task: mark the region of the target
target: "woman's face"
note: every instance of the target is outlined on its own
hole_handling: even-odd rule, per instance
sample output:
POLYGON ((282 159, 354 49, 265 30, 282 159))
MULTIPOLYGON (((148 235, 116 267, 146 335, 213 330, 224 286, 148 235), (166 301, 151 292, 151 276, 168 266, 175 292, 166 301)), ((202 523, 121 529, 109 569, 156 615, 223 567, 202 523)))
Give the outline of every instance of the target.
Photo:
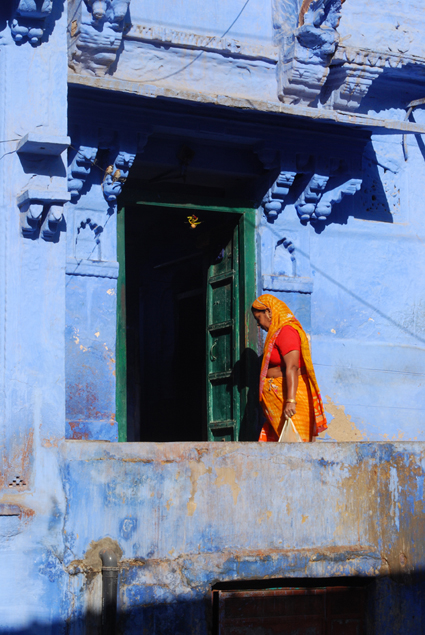
POLYGON ((253 316, 257 323, 264 331, 268 331, 271 324, 272 318, 271 309, 260 310, 252 309, 253 316))

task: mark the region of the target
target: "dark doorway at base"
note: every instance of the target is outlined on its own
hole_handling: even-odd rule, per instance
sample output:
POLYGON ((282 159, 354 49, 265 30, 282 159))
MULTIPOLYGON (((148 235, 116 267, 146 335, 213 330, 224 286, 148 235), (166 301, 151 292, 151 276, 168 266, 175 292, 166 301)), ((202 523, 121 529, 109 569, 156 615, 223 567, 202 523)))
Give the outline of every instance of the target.
POLYGON ((125 209, 126 240, 127 391, 128 409, 127 413, 128 441, 206 441, 205 359, 206 349, 206 281, 208 268, 226 244, 240 218, 238 214, 202 211, 192 213, 180 208, 165 208, 154 206, 136 205, 125 209), (199 224, 192 227, 187 216, 197 215, 199 224))

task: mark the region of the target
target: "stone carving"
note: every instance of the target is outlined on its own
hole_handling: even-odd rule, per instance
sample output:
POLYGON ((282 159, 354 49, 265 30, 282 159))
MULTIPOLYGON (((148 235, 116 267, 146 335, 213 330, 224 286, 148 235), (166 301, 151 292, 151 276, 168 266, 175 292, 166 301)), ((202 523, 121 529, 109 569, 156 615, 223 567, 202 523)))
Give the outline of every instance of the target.
POLYGON ((361 189, 362 180, 357 178, 352 178, 338 186, 325 192, 317 204, 315 211, 315 215, 318 220, 326 220, 331 213, 333 205, 340 202, 344 195, 353 195, 361 189))
POLYGON ((80 146, 69 168, 68 181, 68 189, 73 200, 74 200, 79 196, 85 181, 89 175, 97 154, 97 148, 89 146, 80 146))
POLYGON ((308 183, 296 202, 295 207, 299 216, 302 221, 305 221, 317 219, 316 212, 316 207, 329 180, 329 175, 317 174, 315 173, 309 178, 308 183))
POLYGON ((77 73, 87 70, 97 75, 104 75, 115 61, 117 53, 121 45, 125 24, 125 17, 128 11, 130 0, 86 0, 80 4, 78 10, 74 13, 77 17, 71 26, 70 67, 77 73))
MULTIPOLYGON (((335 55, 321 98, 321 102, 332 108, 347 111, 354 111, 358 109, 363 98, 368 92, 373 82, 383 71, 386 65, 393 67, 394 61, 391 57, 369 51, 358 51, 351 49, 343 49, 335 55)), ((397 66, 401 66, 399 57, 396 62, 397 66)))
POLYGON ((48 190, 44 191, 40 190, 26 190, 16 199, 21 213, 21 224, 22 232, 25 237, 36 237, 40 229, 42 237, 46 240, 51 240, 56 236, 59 224, 63 216, 63 205, 70 200, 70 194, 66 192, 48 190))
POLYGON ((287 9, 293 23, 294 5, 298 10, 299 19, 298 26, 288 31, 287 27, 283 29, 280 39, 281 44, 278 69, 278 95, 280 100, 285 103, 307 105, 311 104, 319 95, 329 73, 329 65, 340 41, 337 28, 341 14, 341 8, 343 0, 305 0, 299 8, 299 0, 280 0, 283 4, 288 5, 287 9))
POLYGON ((267 220, 272 223, 276 220, 283 209, 285 204, 285 199, 294 180, 296 175, 296 171, 285 170, 280 172, 278 177, 263 199, 262 203, 267 220))
POLYGON ((44 32, 45 19, 50 15, 52 10, 53 0, 19 0, 14 16, 11 22, 11 31, 13 39, 18 43, 22 43, 28 40, 31 45, 35 46, 39 44, 43 36, 44 32))
POLYGON ((106 201, 113 204, 121 193, 123 185, 128 177, 129 171, 133 164, 136 154, 120 151, 117 156, 114 163, 110 165, 106 168, 102 186, 103 193, 106 201))
POLYGON ((42 225, 41 232, 42 237, 46 240, 53 240, 57 234, 59 225, 63 218, 63 206, 56 204, 51 204, 45 220, 42 225))
POLYGON ((107 21, 113 24, 120 24, 126 15, 130 4, 130 0, 84 0, 90 13, 91 12, 93 17, 96 22, 103 20, 107 21))

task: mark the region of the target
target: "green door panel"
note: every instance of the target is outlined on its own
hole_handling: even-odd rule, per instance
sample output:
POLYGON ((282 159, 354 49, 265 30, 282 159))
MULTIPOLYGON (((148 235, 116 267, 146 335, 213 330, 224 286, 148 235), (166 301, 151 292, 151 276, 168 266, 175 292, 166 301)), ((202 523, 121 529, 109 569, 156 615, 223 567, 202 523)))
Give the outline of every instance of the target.
POLYGON ((231 237, 218 253, 213 263, 208 267, 207 282, 207 413, 208 440, 237 440, 239 435, 240 417, 240 396, 234 374, 234 367, 240 356, 240 311, 239 282, 239 228, 236 226, 231 237))

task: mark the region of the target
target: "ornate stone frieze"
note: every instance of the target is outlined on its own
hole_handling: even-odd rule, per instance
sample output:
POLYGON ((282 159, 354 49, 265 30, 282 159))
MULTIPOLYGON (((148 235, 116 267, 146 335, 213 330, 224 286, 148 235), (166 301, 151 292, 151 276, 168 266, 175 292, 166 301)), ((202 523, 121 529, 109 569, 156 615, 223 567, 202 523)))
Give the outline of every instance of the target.
POLYGON ((285 103, 292 104, 311 105, 319 95, 329 73, 329 65, 340 41, 337 28, 341 14, 341 7, 343 0, 303 0, 276 0, 277 4, 282 4, 280 14, 289 18, 286 24, 280 25, 278 39, 280 43, 280 52, 278 68, 278 95, 280 100, 285 103))
POLYGON ((332 59, 329 74, 321 94, 320 101, 327 108, 352 112, 358 109, 362 100, 367 94, 373 83, 382 73, 386 69, 404 69, 405 81, 410 79, 414 81, 420 80, 423 74, 424 60, 415 56, 385 52, 379 52, 343 46, 339 46, 332 59))
POLYGON ((120 151, 117 155, 114 163, 109 165, 106 169, 102 184, 102 188, 105 199, 108 203, 114 203, 121 192, 125 182, 128 177, 129 171, 133 164, 136 154, 120 151))
POLYGON ((57 233, 61 221, 63 217, 63 205, 70 200, 70 195, 68 192, 44 190, 27 190, 17 197, 17 201, 21 214, 21 224, 22 232, 25 237, 31 237, 36 238, 40 233, 45 240, 53 240, 57 233))
POLYGON ((31 45, 35 46, 39 44, 44 34, 45 20, 51 13, 53 4, 53 0, 19 0, 18 4, 11 22, 11 31, 13 39, 18 43, 29 41, 31 45))
POLYGON ((78 150, 69 168, 68 179, 68 189, 73 200, 76 200, 79 196, 85 182, 89 175, 93 165, 94 165, 98 148, 96 147, 81 145, 78 150))
POLYGON ((70 67, 76 72, 87 70, 97 75, 104 75, 115 61, 117 53, 121 45, 123 34, 126 27, 125 18, 128 12, 130 0, 86 0, 76 5, 70 27, 70 67))

